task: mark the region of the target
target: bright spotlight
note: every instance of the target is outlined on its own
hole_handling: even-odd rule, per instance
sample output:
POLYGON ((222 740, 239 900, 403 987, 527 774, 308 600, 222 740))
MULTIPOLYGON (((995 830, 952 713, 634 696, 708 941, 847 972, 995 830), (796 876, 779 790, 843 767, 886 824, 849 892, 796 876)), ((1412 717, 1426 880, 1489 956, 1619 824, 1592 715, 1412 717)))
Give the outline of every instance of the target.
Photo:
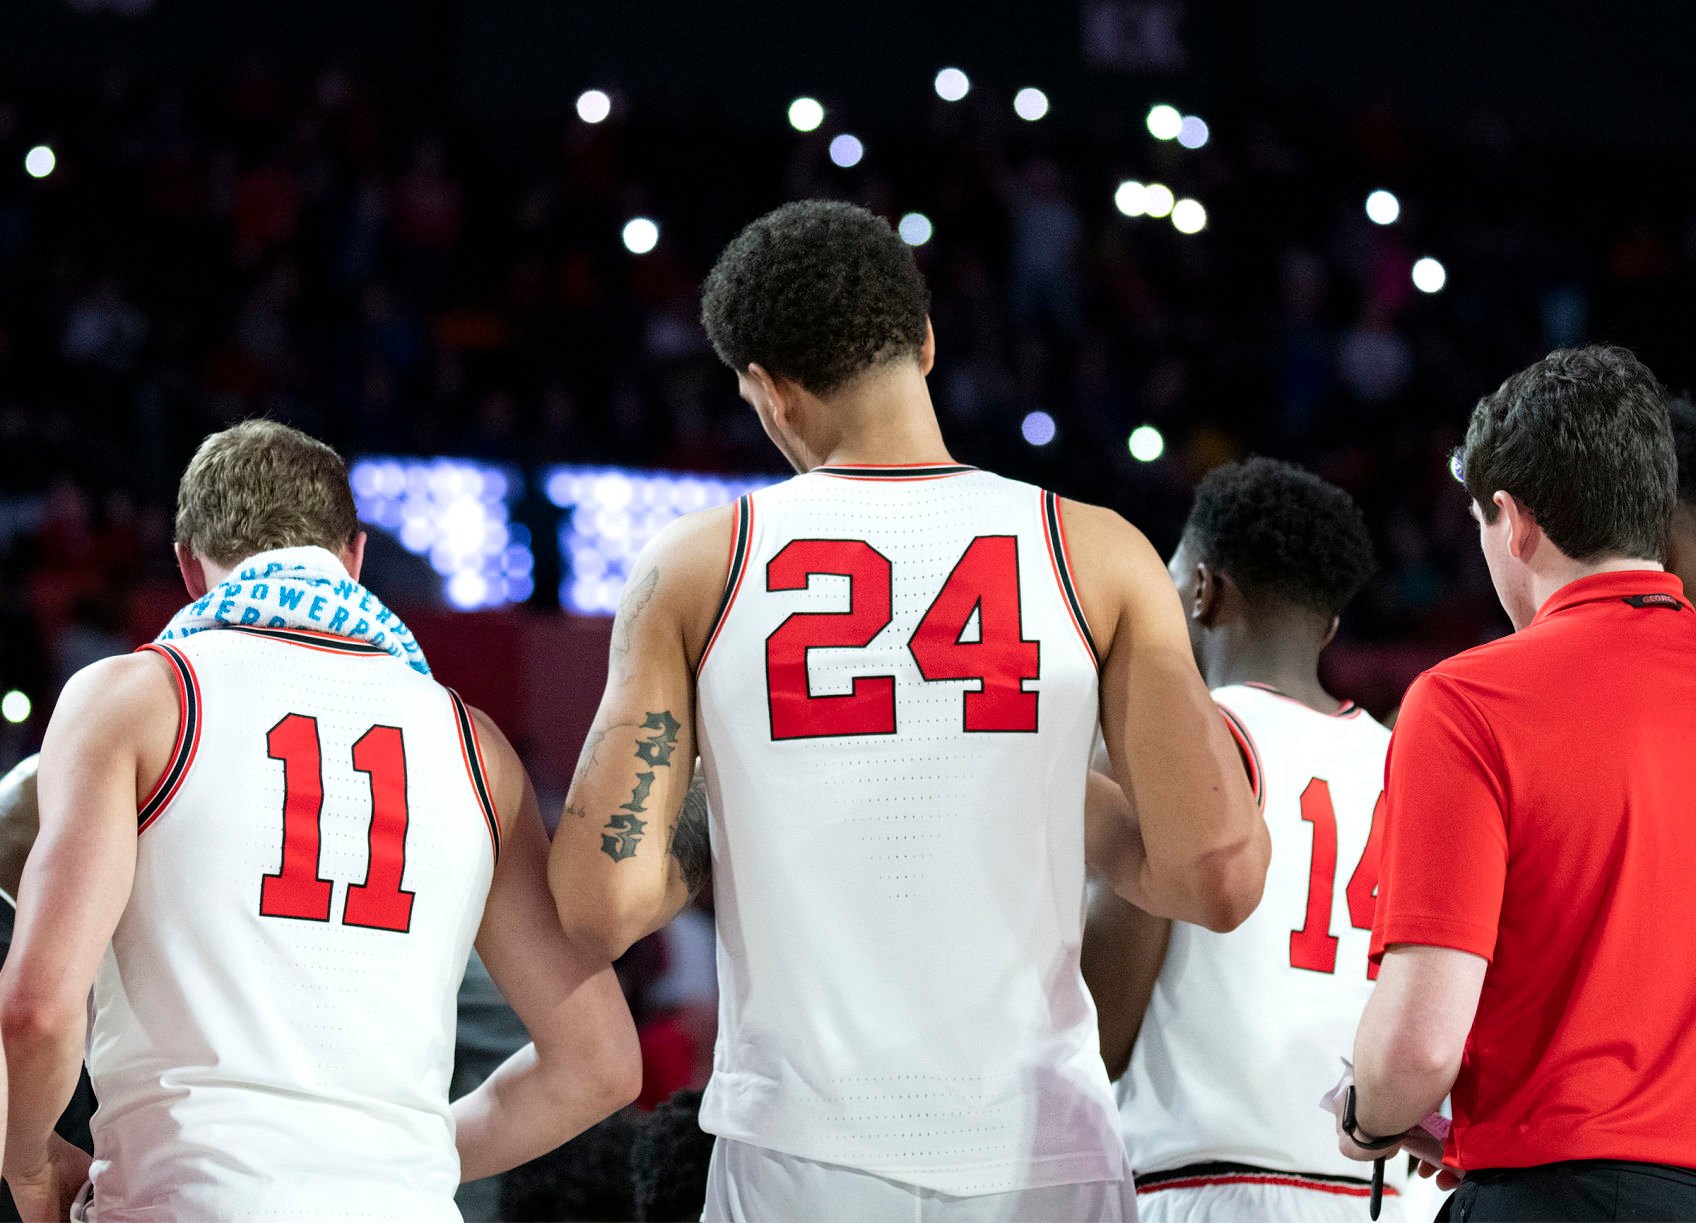
POLYGON ((576 112, 582 121, 589 124, 599 124, 610 116, 611 100, 608 94, 598 89, 592 89, 581 93, 576 102, 576 112))
POLYGON ((24 158, 24 164, 26 171, 32 178, 41 179, 51 174, 56 167, 56 157, 51 147, 39 145, 29 149, 24 158))
POLYGON ((801 132, 813 132, 824 122, 825 110, 821 103, 810 97, 802 97, 794 100, 790 105, 788 111, 788 119, 794 129, 801 132))
POLYGON ((1170 188, 1161 183, 1152 183, 1145 187, 1143 195, 1144 213, 1150 217, 1163 218, 1170 215, 1175 205, 1175 197, 1170 188))
POLYGON ((1164 451, 1164 438, 1158 429, 1151 425, 1142 425, 1132 431, 1128 440, 1128 449, 1133 458, 1141 462, 1152 462, 1160 458, 1164 451))
POLYGON ((1049 112, 1049 99, 1043 91, 1034 87, 1026 87, 1019 90, 1015 96, 1013 105, 1016 114, 1022 119, 1033 122, 1041 119, 1049 112))
POLYGON ((935 92, 943 101, 956 102, 961 100, 969 93, 970 83, 967 74, 958 68, 949 67, 941 70, 937 75, 934 82, 935 92))
POLYGON ((1028 444, 1039 447, 1048 445, 1054 438, 1057 431, 1055 422, 1050 414, 1039 410, 1026 414, 1021 424, 1021 435, 1028 444))
POLYGON ((1207 217, 1205 208, 1199 201, 1189 198, 1176 200, 1172 207, 1171 220, 1173 225, 1179 232, 1188 235, 1198 233, 1207 225, 1207 217))
POLYGON ((627 250, 634 254, 643 255, 652 251, 656 246, 659 239, 659 228, 656 222, 646 217, 636 217, 626 223, 622 231, 622 239, 627 250))
POLYGON ((839 167, 849 168, 859 164, 864 154, 864 146, 858 138, 850 134, 844 133, 834 137, 829 146, 829 155, 832 162, 839 167))
POLYGON ((1365 210, 1369 219, 1378 225, 1387 226, 1397 221, 1400 214, 1400 205, 1397 196, 1388 190, 1378 189, 1369 193, 1365 203, 1365 210))
POLYGON ((1198 149, 1206 145, 1210 137, 1210 130, 1206 122, 1198 116, 1184 116, 1176 138, 1180 145, 1188 149, 1198 149))
POLYGON ((13 724, 21 724, 29 718, 32 710, 32 703, 28 695, 16 688, 5 693, 0 699, 0 717, 13 724))
POLYGON ((1157 139, 1167 141, 1177 138, 1183 128, 1184 118, 1176 108, 1167 104, 1157 104, 1150 109, 1146 118, 1146 125, 1150 134, 1157 139))
POLYGON ((1442 290, 1446 282, 1446 270, 1440 261, 1428 256, 1417 259, 1412 268, 1412 279, 1416 289, 1428 294, 1433 294, 1442 290))
POLYGON ((899 235, 908 245, 917 247, 925 244, 933 237, 933 227, 931 221, 925 214, 918 212, 910 212, 901 217, 897 227, 899 235))
POLYGON ((1138 217, 1145 214, 1147 189, 1141 182, 1133 180, 1125 180, 1118 185, 1114 197, 1115 206, 1126 217, 1138 217))

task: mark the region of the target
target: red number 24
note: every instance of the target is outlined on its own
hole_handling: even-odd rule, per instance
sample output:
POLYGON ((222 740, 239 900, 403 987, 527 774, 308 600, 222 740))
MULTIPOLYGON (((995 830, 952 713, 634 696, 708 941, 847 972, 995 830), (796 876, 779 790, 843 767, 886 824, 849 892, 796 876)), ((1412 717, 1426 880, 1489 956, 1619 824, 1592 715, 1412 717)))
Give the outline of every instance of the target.
MULTIPOLYGON (((284 766, 283 845, 279 870, 262 879, 260 910, 262 916, 329 922, 334 882, 319 875, 323 782, 320 740, 316 718, 289 713, 267 735, 268 754, 284 766)), ((409 931, 414 893, 402 888, 408 815, 405 754, 401 729, 379 724, 370 728, 352 747, 352 768, 368 776, 372 798, 372 815, 368 831, 368 862, 366 880, 348 886, 342 921, 346 925, 402 932, 409 931)))
MULTIPOLYGON (((1313 826, 1313 848, 1304 925, 1290 935, 1290 966, 1323 973, 1335 973, 1338 939, 1330 930, 1337 859, 1337 824, 1328 781, 1316 778, 1307 785, 1300 798, 1301 818, 1313 826)), ((1357 929, 1372 929, 1379 870, 1381 813, 1384 805, 1381 792, 1374 808, 1368 840, 1360 860, 1344 889, 1351 925, 1357 929)), ((1379 972, 1376 965, 1368 965, 1368 979, 1376 979, 1379 972)))
MULTIPOLYGON (((798 612, 789 616, 766 640, 766 661, 772 739, 780 740, 894 733, 896 729, 895 676, 855 677, 847 694, 815 696, 809 691, 808 654, 813 648, 866 648, 892 621, 891 562, 867 542, 849 539, 804 539, 791 541, 767 563, 767 591, 803 590, 815 574, 849 577, 849 610, 842 612, 798 612)), ((1024 689, 1024 682, 1039 677, 1039 642, 1023 638, 1016 536, 980 536, 971 541, 914 631, 907 647, 925 681, 976 680, 979 686, 964 693, 963 729, 970 733, 1037 731, 1038 694, 1024 689), (962 640, 975 612, 978 620, 977 640, 962 640)))

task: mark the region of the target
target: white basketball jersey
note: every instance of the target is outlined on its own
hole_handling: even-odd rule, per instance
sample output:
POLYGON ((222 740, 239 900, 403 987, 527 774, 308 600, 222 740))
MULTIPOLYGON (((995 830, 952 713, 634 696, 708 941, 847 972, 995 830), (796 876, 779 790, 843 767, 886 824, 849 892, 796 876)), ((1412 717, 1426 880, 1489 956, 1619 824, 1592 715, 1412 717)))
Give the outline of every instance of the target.
POLYGON ((1126 1072, 1117 1085, 1126 1144, 1138 1175, 1214 1162, 1237 1163, 1277 1171, 1361 1178, 1365 1167, 1338 1154, 1331 1117, 1319 1108, 1320 1095, 1338 1079, 1371 988, 1367 954, 1375 900, 1379 852, 1375 819, 1383 787, 1389 731, 1352 704, 1335 714, 1321 713, 1265 687, 1244 684, 1214 691, 1256 777, 1273 848, 1263 898, 1250 918, 1230 934, 1174 922, 1167 954, 1126 1072))
POLYGON ((1072 589, 1054 496, 970 467, 822 468, 739 501, 731 578, 700 672, 697 722, 709 788, 722 1003, 714 1074, 701 1109, 702 1128, 726 1137, 954 1195, 1121 1178, 1125 1164, 1098 1047, 1095 1012, 1079 973, 1084 887, 1083 793, 1098 704, 1095 656, 1072 589))
POLYGON ((102 1220, 309 1217, 458 1220, 452 1197, 460 1177, 447 1095, 454 1051, 456 995, 490 887, 499 829, 484 781, 474 726, 456 695, 379 649, 315 633, 230 627, 159 647, 178 679, 183 717, 172 764, 142 811, 133 891, 95 981, 88 1062, 96 1094, 93 1218, 102 1220))

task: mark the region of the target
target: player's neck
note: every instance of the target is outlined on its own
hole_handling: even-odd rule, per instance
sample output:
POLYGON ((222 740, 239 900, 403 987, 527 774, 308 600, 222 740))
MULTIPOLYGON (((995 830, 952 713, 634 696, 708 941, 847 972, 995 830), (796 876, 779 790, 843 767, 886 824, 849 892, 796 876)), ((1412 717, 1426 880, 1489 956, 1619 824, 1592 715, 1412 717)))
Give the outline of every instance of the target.
POLYGON ((831 416, 840 426, 818 446, 819 466, 872 466, 926 464, 949 464, 954 462, 943 439, 922 371, 916 366, 903 365, 852 385, 830 401, 831 416))
POLYGON ((1335 713, 1342 703, 1325 689, 1318 676, 1318 654, 1311 641, 1272 638, 1268 636, 1222 630, 1204 649, 1203 669, 1209 687, 1216 688, 1236 684, 1257 684, 1275 689, 1281 694, 1323 713, 1335 713))

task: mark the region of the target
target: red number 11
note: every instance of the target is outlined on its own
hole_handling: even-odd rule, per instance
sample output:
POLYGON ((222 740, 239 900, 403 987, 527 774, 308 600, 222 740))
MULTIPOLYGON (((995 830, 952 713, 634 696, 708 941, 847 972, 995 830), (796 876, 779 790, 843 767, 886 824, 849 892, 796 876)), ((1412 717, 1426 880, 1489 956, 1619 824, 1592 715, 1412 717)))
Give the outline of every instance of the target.
MULTIPOLYGON (((329 922, 334 882, 319 875, 323 794, 321 749, 316 718, 290 713, 267 733, 269 755, 284 766, 283 844, 279 871, 262 876, 260 915, 329 922)), ((371 727, 352 747, 352 767, 369 778, 373 811, 368 831, 368 861, 366 881, 348 886, 342 921, 345 925, 408 932, 414 893, 402 888, 408 815, 405 757, 402 733, 398 727, 379 725, 371 727)))

